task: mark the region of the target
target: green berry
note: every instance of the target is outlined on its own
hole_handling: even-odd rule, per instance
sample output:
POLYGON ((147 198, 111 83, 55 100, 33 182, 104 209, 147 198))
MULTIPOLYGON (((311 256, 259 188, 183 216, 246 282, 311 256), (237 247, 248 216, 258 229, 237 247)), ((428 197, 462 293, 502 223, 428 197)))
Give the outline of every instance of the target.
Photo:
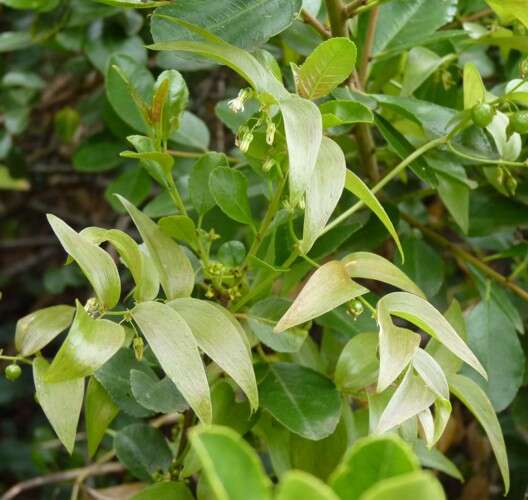
POLYGON ((516 132, 520 134, 528 134, 528 111, 520 111, 513 114, 510 118, 510 127, 511 131, 516 132))
POLYGON ((356 299, 356 300, 351 301, 348 305, 348 307, 347 312, 352 316, 356 318, 362 314, 364 310, 364 307, 361 301, 356 299))
POLYGON ((474 106, 471 113, 474 124, 478 127, 483 128, 487 127, 491 122, 495 114, 495 109, 489 104, 485 103, 481 103, 474 106))
POLYGON ((5 369, 5 376, 7 380, 13 381, 17 380, 20 376, 22 372, 22 371, 19 365, 15 364, 9 364, 5 369))

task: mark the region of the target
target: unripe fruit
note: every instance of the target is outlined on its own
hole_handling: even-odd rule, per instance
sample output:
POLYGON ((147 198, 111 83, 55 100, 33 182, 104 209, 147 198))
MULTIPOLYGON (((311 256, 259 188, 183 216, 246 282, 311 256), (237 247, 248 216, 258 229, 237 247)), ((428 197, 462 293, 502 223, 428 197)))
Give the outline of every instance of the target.
POLYGON ((364 310, 364 306, 360 300, 355 299, 348 304, 347 312, 353 317, 356 318, 362 314, 364 310))
POLYGON ((5 376, 7 380, 13 381, 17 380, 20 376, 22 372, 22 371, 19 365, 15 364, 9 364, 5 369, 5 376))
POLYGON ((511 116, 510 121, 510 128, 512 132, 517 132, 520 134, 528 134, 528 111, 518 111, 511 116))
POLYGON ((471 111, 472 117, 473 122, 477 127, 484 128, 488 126, 491 122, 495 114, 495 110, 490 104, 486 103, 481 103, 474 106, 471 111))

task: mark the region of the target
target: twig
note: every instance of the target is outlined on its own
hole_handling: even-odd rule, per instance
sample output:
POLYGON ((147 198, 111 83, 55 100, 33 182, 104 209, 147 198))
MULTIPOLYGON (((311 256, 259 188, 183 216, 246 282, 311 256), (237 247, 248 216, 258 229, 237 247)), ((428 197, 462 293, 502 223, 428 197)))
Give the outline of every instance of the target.
POLYGON ((510 280, 496 271, 472 254, 461 248, 461 246, 450 241, 435 231, 423 225, 407 214, 401 212, 401 217, 412 226, 420 230, 426 237, 440 246, 447 249, 460 259, 471 264, 482 272, 491 279, 495 281, 502 286, 510 290, 524 300, 528 302, 528 292, 510 280))
POLYGON ((342 0, 326 0, 326 4, 331 28, 331 32, 332 36, 343 37, 348 37, 347 26, 347 19, 344 14, 344 8, 342 0))
POLYGON ((455 27, 464 23, 465 22, 472 22, 488 16, 494 13, 491 8, 487 8, 467 16, 461 17, 446 25, 441 29, 449 29, 455 27))
POLYGON ((366 34, 362 50, 361 59, 358 70, 359 78, 362 88, 366 87, 368 72, 368 68, 370 60, 375 37, 377 23, 379 16, 379 7, 375 7, 370 13, 366 34))
POLYGON ((330 38, 331 34, 323 24, 316 18, 309 13, 306 9, 301 9, 301 16, 304 22, 312 26, 322 37, 326 39, 330 38))
POLYGON ((66 471, 54 473, 30 479, 19 483, 10 488, 2 497, 1 500, 11 500, 23 492, 50 484, 64 482, 68 482, 76 479, 80 476, 89 477, 123 472, 126 469, 120 463, 114 462, 103 464, 93 464, 86 467, 71 469, 66 471))
POLYGON ((369 0, 354 0, 345 6, 344 7, 344 15, 347 17, 351 17, 355 15, 358 8, 367 5, 369 0))

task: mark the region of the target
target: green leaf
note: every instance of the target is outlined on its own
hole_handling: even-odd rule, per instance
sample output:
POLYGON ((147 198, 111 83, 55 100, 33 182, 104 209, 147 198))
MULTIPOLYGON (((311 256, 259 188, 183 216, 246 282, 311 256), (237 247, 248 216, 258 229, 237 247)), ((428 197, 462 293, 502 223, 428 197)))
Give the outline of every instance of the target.
POLYGON ((443 259, 437 252, 421 239, 412 237, 403 239, 402 248, 406 258, 405 262, 398 262, 400 268, 417 284, 427 297, 434 297, 440 290, 445 278, 445 268, 443 259))
POLYGON ((306 204, 303 231, 303 238, 300 244, 300 250, 303 254, 307 254, 324 229, 342 194, 345 183, 346 165, 345 156, 339 145, 327 137, 323 137, 312 176, 306 190, 305 200, 306 204))
POLYGON ((134 298, 138 301, 151 300, 157 297, 159 289, 159 279, 158 274, 151 261, 150 257, 144 252, 140 248, 134 240, 127 234, 117 229, 110 229, 108 230, 95 227, 89 227, 81 230, 80 235, 88 239, 93 243, 98 246, 105 242, 110 242, 117 251, 125 265, 129 270, 136 284, 134 291, 134 298))
POLYGON ((339 390, 353 393, 376 382, 378 374, 379 361, 377 357, 378 339, 377 335, 373 333, 360 333, 352 338, 346 345, 342 351, 337 362, 335 373, 335 381, 339 390))
POLYGON ((282 363, 274 363, 263 367, 259 385, 261 404, 272 416, 291 431, 311 440, 320 440, 333 433, 338 423, 341 412, 341 405, 339 394, 334 385, 330 380, 314 370, 294 364, 282 363))
POLYGON ((183 215, 174 215, 161 218, 158 222, 158 224, 164 233, 174 239, 182 241, 186 243, 194 249, 197 249, 197 243, 196 228, 194 222, 190 217, 183 215))
POLYGON ((158 272, 161 285, 168 300, 175 298, 190 295, 194 286, 194 272, 191 264, 188 258, 177 243, 163 233, 159 226, 135 207, 123 197, 117 196, 131 217, 148 249, 151 258, 158 272))
POLYGON ((137 323, 164 371, 173 382, 200 419, 205 423, 211 423, 211 405, 209 388, 204 367, 198 350, 198 346, 190 328, 182 317, 172 308, 165 304, 157 302, 141 302, 132 311, 132 317, 137 323))
POLYGON ((195 428, 190 431, 190 441, 202 464, 204 473, 215 498, 219 500, 270 500, 271 484, 254 450, 234 431, 226 427, 214 426, 200 428, 195 428))
POLYGON ((132 0, 94 0, 100 3, 120 8, 125 8, 146 9, 160 7, 166 5, 170 3, 169 1, 154 1, 132 0))
POLYGON ((88 453, 90 458, 94 456, 103 438, 108 427, 117 415, 119 411, 119 409, 109 396, 101 384, 92 376, 87 385, 85 404, 85 421, 88 449, 88 453))
POLYGON ((216 203, 225 214, 232 219, 243 224, 254 225, 247 192, 248 188, 248 182, 246 176, 241 172, 230 167, 218 166, 209 174, 209 190, 216 203))
POLYGON ((202 151, 206 151, 208 148, 210 140, 210 133, 208 128, 204 121, 194 114, 187 111, 184 111, 181 116, 180 127, 171 134, 170 139, 171 140, 185 146, 189 146, 202 151))
POLYGON ((471 109, 476 105, 485 102, 486 98, 486 89, 484 85, 477 66, 473 63, 467 63, 464 65, 463 82, 464 106, 465 110, 471 109))
POLYGON ((279 485, 278 491, 276 495, 276 500, 296 500, 300 499, 309 500, 338 500, 338 498, 331 488, 330 488, 319 479, 305 472, 304 471, 290 471, 284 475, 279 485))
MULTIPOLYGON (((441 172, 436 171, 435 175, 438 181, 438 193, 442 201, 457 224, 458 224, 466 235, 469 229, 470 188, 466 184, 455 179, 441 172)), ((490 169, 484 169, 485 172, 490 169)))
POLYGON ((188 103, 189 96, 189 92, 185 81, 180 73, 173 69, 162 71, 158 77, 154 86, 154 94, 152 104, 153 121, 159 120, 161 127, 161 137, 168 138, 171 132, 178 129, 181 123, 182 114, 188 103))
POLYGON ((435 476, 428 472, 419 471, 414 473, 399 476, 384 480, 375 485, 371 488, 362 496, 362 500, 392 500, 398 498, 411 498, 433 500, 447 500, 441 484, 435 476))
POLYGON ((410 447, 400 438, 395 435, 386 435, 384 436, 370 436, 359 440, 349 449, 342 462, 334 472, 330 479, 329 483, 341 500, 356 500, 363 496, 370 488, 385 479, 404 475, 418 469, 418 462, 410 447))
POLYGON ((515 19, 519 20, 526 27, 528 27, 528 14, 526 11, 526 6, 523 0, 486 0, 489 6, 506 22, 515 19))
POLYGON ((139 493, 133 496, 130 500, 193 500, 194 498, 186 484, 183 482, 177 482, 172 481, 168 482, 156 483, 147 487, 139 493))
POLYGON ((124 171, 109 184, 105 190, 105 197, 115 211, 124 214, 124 210, 120 202, 116 199, 115 195, 118 194, 128 199, 135 204, 141 204, 147 198, 150 193, 152 184, 150 176, 146 173, 144 169, 139 166, 135 166, 124 171))
POLYGON ((242 265, 243 262, 246 255, 246 249, 243 243, 236 240, 224 242, 219 248, 217 254, 217 259, 223 264, 229 267, 234 267, 242 265))
POLYGON ((89 315, 81 304, 77 300, 75 318, 67 336, 45 375, 46 383, 56 383, 91 375, 108 360, 112 357, 123 344, 125 339, 125 332, 121 325, 105 319, 94 319, 89 315))
POLYGON ((211 395, 213 410, 213 424, 220 425, 232 428, 242 436, 252 427, 254 420, 248 399, 238 400, 235 390, 227 379, 222 379, 215 383, 211 390, 211 395))
POLYGON ((424 47, 413 47, 408 54, 400 95, 405 96, 409 96, 417 89, 443 64, 444 60, 434 52, 424 47))
POLYGON ((294 206, 299 202, 311 182, 322 139, 322 117, 316 105, 311 102, 296 96, 292 96, 286 99, 281 100, 280 107, 284 122, 289 162, 289 180, 290 200, 294 206))
POLYGON ((152 138, 140 135, 130 135, 126 138, 138 152, 128 151, 121 152, 121 156, 128 158, 134 158, 139 159, 141 164, 149 174, 153 178, 161 185, 168 189, 169 185, 169 179, 172 174, 172 168, 175 160, 167 153, 163 153, 157 150, 156 146, 152 138))
POLYGON ((508 460, 504 440, 499 422, 492 406, 486 395, 478 385, 470 379, 462 375, 448 374, 448 379, 450 391, 467 407, 480 423, 484 429, 487 435, 497 460, 502 476, 506 495, 508 493, 510 482, 508 460))
POLYGON ((119 460, 134 476, 143 481, 147 481, 152 480, 155 473, 162 472, 167 472, 172 462, 172 453, 162 433, 157 429, 143 423, 128 425, 122 429, 115 435, 114 442, 115 451, 119 460))
POLYGON ((350 39, 341 37, 335 37, 321 43, 306 59, 300 68, 296 76, 297 79, 296 83, 298 92, 301 96, 311 100, 320 98, 327 95, 346 79, 352 72, 354 68, 356 60, 357 50, 355 45, 350 39))
POLYGON ((348 100, 330 100, 320 105, 319 108, 323 118, 323 124, 324 128, 328 128, 357 123, 373 123, 374 119, 373 115, 369 108, 360 103, 348 100))
POLYGON ((172 381, 167 376, 160 381, 157 376, 138 370, 130 370, 130 385, 133 396, 140 405, 149 410, 159 413, 165 413, 165 414, 177 412, 181 413, 188 408, 187 403, 172 381))
POLYGON ((398 235, 392 223, 385 210, 374 194, 358 176, 350 170, 346 170, 345 188, 358 198, 369 208, 370 208, 386 228, 394 240, 403 259, 404 255, 398 235))
POLYGON ((227 168, 229 165, 226 157, 223 153, 211 152, 204 155, 193 165, 189 181, 189 194, 194 207, 200 215, 204 215, 215 206, 216 202, 209 188, 209 181, 211 174, 216 167, 222 166, 227 168))
POLYGON ((487 300, 477 305, 470 313, 467 318, 468 332, 468 344, 481 361, 488 375, 487 383, 477 376, 470 373, 469 377, 480 385, 491 401, 496 412, 500 412, 509 406, 515 397, 524 380, 525 360, 523 349, 512 324, 494 300, 487 300))
POLYGON ((296 328, 287 329, 279 333, 274 332, 273 329, 279 319, 287 310, 291 302, 281 298, 275 297, 269 297, 254 304, 249 310, 247 314, 247 322, 251 330, 257 337, 264 344, 277 352, 298 352, 307 336, 308 333, 306 329, 296 328))
POLYGON ((54 339, 71 324, 75 310, 72 306, 66 305, 57 305, 35 311, 19 319, 16 325, 15 342, 15 346, 22 356, 29 356, 41 350, 54 339))
POLYGON ((110 255, 77 233, 63 221, 52 214, 48 214, 47 219, 57 237, 66 251, 77 263, 93 287, 99 301, 106 308, 111 309, 118 303, 121 291, 120 278, 115 264, 110 255))
POLYGON ((119 408, 127 414, 137 418, 141 418, 151 416, 152 412, 139 405, 132 395, 132 391, 130 385, 130 378, 132 370, 139 370, 154 378, 155 374, 145 361, 138 361, 131 349, 127 349, 123 348, 118 351, 108 362, 95 373, 95 378, 104 388, 112 400, 119 408))
POLYGON ((414 349, 405 350, 406 356, 402 355, 396 369, 384 373, 384 365, 394 363, 394 357, 390 353, 392 348, 397 349, 401 341, 396 342, 397 333, 406 332, 406 337, 414 338, 417 348, 420 337, 416 334, 411 335, 410 330, 402 329, 393 325, 389 315, 397 316, 409 321, 439 341, 448 349, 487 379, 486 371, 472 352, 445 318, 435 308, 422 298, 405 292, 394 292, 383 297, 378 303, 378 320, 380 324, 380 378, 378 382, 378 390, 383 390, 399 375, 408 362, 409 355, 414 355, 414 349))
POLYGON ((457 466, 436 448, 429 448, 422 440, 418 440, 413 443, 413 450, 419 459, 422 466, 435 469, 444 473, 463 482, 463 476, 457 466))
POLYGON ((75 170, 82 172, 103 172, 117 167, 122 161, 119 155, 123 148, 122 144, 118 142, 111 142, 99 139, 93 139, 82 143, 76 150, 72 159, 75 170))
POLYGON ((368 292, 368 290, 350 279, 345 264, 339 261, 329 261, 317 269, 309 279, 288 310, 282 317, 275 327, 275 332, 281 332, 317 317, 355 298, 368 292))
POLYGON ((245 343, 240 334, 233 324, 234 319, 230 317, 230 313, 219 305, 193 298, 172 300, 168 305, 176 311, 185 321, 190 328, 199 347, 219 366, 229 375, 231 376, 247 396, 253 410, 256 411, 258 407, 258 393, 250 354, 245 343))
POLYGON ((121 119, 135 130, 146 133, 148 127, 146 106, 151 100, 154 83, 154 79, 146 67, 129 55, 121 54, 116 54, 109 59, 106 71, 106 95, 113 109, 121 119))
POLYGON ((33 375, 37 399, 53 429, 62 443, 70 454, 73 452, 77 427, 82 405, 84 390, 84 379, 80 378, 63 382, 53 384, 45 382, 45 376, 49 365, 45 359, 39 356, 33 360, 33 375))
POLYGON ((343 258, 342 261, 350 278, 357 278, 380 281, 422 297, 426 297, 418 286, 404 273, 388 260, 376 254, 368 252, 355 252, 343 258))

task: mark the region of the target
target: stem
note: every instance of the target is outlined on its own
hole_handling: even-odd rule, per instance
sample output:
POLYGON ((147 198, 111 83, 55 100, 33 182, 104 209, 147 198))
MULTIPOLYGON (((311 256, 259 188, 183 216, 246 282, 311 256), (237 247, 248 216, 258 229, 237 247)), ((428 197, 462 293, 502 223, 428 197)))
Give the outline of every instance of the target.
POLYGON ((401 217, 411 225, 418 229, 428 238, 440 246, 447 249, 462 260, 471 264, 482 272, 491 279, 495 281, 502 286, 510 290, 524 300, 528 302, 528 292, 520 287, 509 279, 497 272, 478 258, 433 230, 421 224, 413 218, 405 213, 401 213, 401 217))
POLYGON ((187 211, 184 204, 182 199, 171 175, 169 175, 169 179, 168 192, 176 207, 183 215, 187 215, 187 211))
MULTIPOLYGON (((205 152, 195 152, 181 151, 168 149, 166 152, 172 156, 180 158, 197 159, 201 157, 208 152, 204 151, 205 152)), ((226 155, 227 160, 232 163, 240 163, 241 160, 233 156, 226 155)))
POLYGON ((16 356, 0 355, 0 360, 4 360, 8 361, 24 363, 25 364, 32 365, 32 361, 27 359, 27 358, 20 356, 16 356))
POLYGON ((325 39, 330 38, 331 34, 323 24, 316 18, 309 13, 306 9, 301 9, 301 16, 304 22, 310 25, 325 39))
POLYGON ((516 167, 521 167, 525 168, 528 167, 527 163, 513 161, 509 161, 500 159, 489 159, 481 157, 476 157, 460 151, 455 148, 450 141, 447 144, 450 150, 456 155, 460 157, 468 160, 475 161, 485 164, 490 164, 494 166, 501 165, 516 167))
POLYGON ((326 0, 326 5, 331 28, 331 32, 332 36, 341 37, 348 37, 347 29, 346 25, 347 19, 344 14, 345 10, 342 0, 326 0))
MULTIPOLYGON (((440 145, 445 144, 447 140, 447 136, 443 136, 439 138, 434 139, 423 145, 402 161, 391 171, 373 187, 371 191, 375 194, 379 191, 394 178, 400 174, 408 165, 428 151, 440 145)), ((364 201, 359 201, 347 210, 337 217, 325 227, 320 236, 321 236, 332 229, 357 211, 365 206, 364 201)))
POLYGON ((373 47, 377 23, 379 16, 379 7, 376 6, 371 12, 369 16, 367 31, 362 51, 361 60, 358 69, 359 78, 362 88, 366 87, 368 75, 368 68, 373 47))

